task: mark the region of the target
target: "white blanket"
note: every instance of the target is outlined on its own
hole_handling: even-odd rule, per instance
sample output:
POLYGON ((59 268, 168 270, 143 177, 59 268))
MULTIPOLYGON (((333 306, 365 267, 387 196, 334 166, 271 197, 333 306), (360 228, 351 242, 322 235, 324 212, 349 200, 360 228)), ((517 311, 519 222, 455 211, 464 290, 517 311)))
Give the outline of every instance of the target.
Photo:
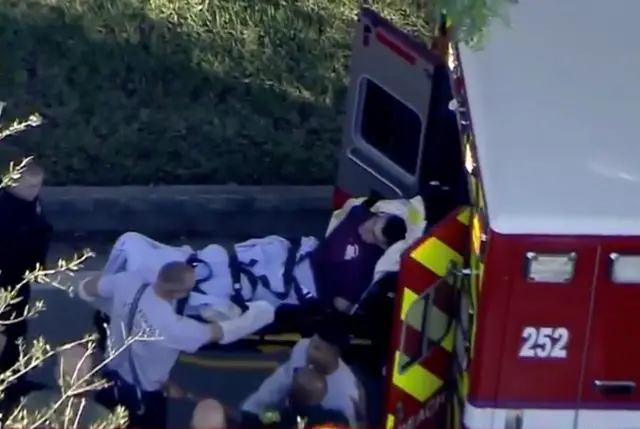
MULTIPOLYGON (((148 282, 154 282, 160 269, 167 262, 186 259, 194 254, 205 262, 211 269, 212 278, 199 286, 205 294, 191 293, 186 311, 190 314, 200 314, 202 305, 213 306, 218 311, 227 313, 232 306, 229 301, 232 291, 232 281, 227 252, 223 246, 213 244, 197 251, 188 246, 174 247, 157 242, 143 235, 133 232, 124 233, 116 242, 104 270, 103 274, 112 274, 123 270, 136 271, 148 282)), ((289 246, 288 240, 278 236, 271 236, 263 238, 250 240, 234 245, 240 262, 257 261, 252 270, 257 277, 263 275, 268 278, 271 289, 276 292, 284 292, 282 273, 289 246)), ((254 294, 247 280, 242 276, 243 295, 245 300, 252 301, 263 300, 275 306, 285 303, 294 304, 298 301, 293 291, 284 301, 279 299, 267 289, 258 287, 254 294)), ((294 273, 297 279, 306 290, 315 295, 316 290, 309 261, 305 261, 297 265, 294 273)), ((316 239, 311 237, 303 237, 299 252, 299 256, 314 249, 318 243, 316 239)), ((205 267, 199 264, 196 268, 197 278, 204 278, 210 271, 205 267)))

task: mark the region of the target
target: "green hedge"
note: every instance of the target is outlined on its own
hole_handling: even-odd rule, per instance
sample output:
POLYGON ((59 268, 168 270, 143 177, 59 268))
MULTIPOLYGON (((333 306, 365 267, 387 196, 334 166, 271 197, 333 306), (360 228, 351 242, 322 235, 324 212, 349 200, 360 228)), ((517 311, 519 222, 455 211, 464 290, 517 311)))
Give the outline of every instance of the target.
MULTIPOLYGON (((331 181, 340 138, 349 50, 358 1, 345 0, 1 0, 0 5, 0 99, 8 102, 4 120, 39 111, 47 122, 41 127, 6 140, 31 152, 48 170, 51 184, 117 185, 136 184, 323 184, 331 181)), ((399 0, 385 0, 374 5, 399 23, 426 35, 426 20, 399 0)))

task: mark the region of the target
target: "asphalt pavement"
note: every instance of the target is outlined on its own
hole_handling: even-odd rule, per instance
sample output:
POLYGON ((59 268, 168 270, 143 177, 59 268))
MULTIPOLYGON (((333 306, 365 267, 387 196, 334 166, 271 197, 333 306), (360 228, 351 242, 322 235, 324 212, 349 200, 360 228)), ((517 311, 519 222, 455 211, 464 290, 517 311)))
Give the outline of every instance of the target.
MULTIPOLYGON (((171 377, 188 392, 200 397, 214 397, 231 406, 236 406, 259 386, 262 381, 287 357, 287 350, 280 349, 267 352, 242 354, 219 351, 202 351, 195 355, 182 355, 171 377)), ((94 332, 92 321, 93 309, 83 301, 49 285, 33 285, 33 300, 43 300, 46 309, 30 323, 30 337, 43 336, 52 346, 78 339, 89 333, 94 332)), ((97 272, 104 266, 113 240, 99 242, 80 239, 64 243, 54 243, 49 254, 52 263, 61 258, 68 258, 85 248, 91 248, 96 254, 70 282, 76 282, 87 276, 97 272)), ((194 405, 191 401, 171 401, 169 408, 169 428, 184 428, 188 424, 194 405)), ((372 416, 379 413, 381 396, 380 380, 363 379, 372 416)), ((32 373, 33 379, 48 384, 54 383, 52 360, 32 373)), ((223 243, 229 240, 210 238, 195 239, 179 239, 168 244, 188 244, 195 248, 200 248, 212 242, 223 243)))

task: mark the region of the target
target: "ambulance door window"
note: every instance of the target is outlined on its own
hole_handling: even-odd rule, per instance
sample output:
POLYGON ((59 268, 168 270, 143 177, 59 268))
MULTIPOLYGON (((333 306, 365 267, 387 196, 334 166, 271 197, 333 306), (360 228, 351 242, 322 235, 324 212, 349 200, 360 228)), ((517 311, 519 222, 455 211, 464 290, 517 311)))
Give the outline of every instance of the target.
POLYGON ((373 80, 367 77, 362 77, 359 89, 363 92, 359 126, 359 135, 362 141, 391 161, 405 172, 413 176, 416 175, 419 157, 421 137, 423 124, 419 114, 406 104, 373 80))
POLYGON ((418 195, 425 129, 429 114, 433 72, 439 59, 426 48, 401 31, 371 9, 365 8, 361 12, 353 42, 342 149, 339 156, 337 187, 343 193, 352 196, 368 196, 374 193, 384 198, 412 197, 418 195))
POLYGON ((399 372, 404 372, 414 365, 427 358, 436 348, 440 346, 452 327, 452 314, 455 294, 455 287, 445 279, 441 279, 409 307, 402 327, 400 347, 401 354, 401 360, 398 368, 399 372))

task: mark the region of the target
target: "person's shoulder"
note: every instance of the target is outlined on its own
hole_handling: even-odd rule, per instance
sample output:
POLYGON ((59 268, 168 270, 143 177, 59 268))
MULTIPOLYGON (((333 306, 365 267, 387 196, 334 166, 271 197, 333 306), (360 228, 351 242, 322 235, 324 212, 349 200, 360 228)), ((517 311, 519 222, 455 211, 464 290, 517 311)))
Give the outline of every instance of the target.
POLYGON ((340 367, 342 371, 342 372, 355 380, 357 380, 357 378, 354 372, 350 366, 345 362, 341 358, 340 363, 340 367))
POLYGON ((144 283, 143 277, 138 273, 134 271, 124 271, 111 275, 116 279, 124 283, 131 283, 132 289, 137 289, 137 287, 142 286, 144 283))
POLYGON ((298 341, 291 350, 290 355, 293 358, 297 358, 305 355, 309 345, 310 339, 308 338, 303 338, 298 341))
POLYGON ((139 287, 141 287, 144 283, 141 277, 137 273, 128 271, 123 271, 113 274, 103 275, 100 279, 101 282, 105 282, 112 288, 116 289, 121 292, 125 292, 125 294, 135 294, 139 287))
POLYGON ((301 349, 306 349, 308 346, 310 342, 310 338, 302 338, 294 345, 294 349, 298 348, 301 349))

